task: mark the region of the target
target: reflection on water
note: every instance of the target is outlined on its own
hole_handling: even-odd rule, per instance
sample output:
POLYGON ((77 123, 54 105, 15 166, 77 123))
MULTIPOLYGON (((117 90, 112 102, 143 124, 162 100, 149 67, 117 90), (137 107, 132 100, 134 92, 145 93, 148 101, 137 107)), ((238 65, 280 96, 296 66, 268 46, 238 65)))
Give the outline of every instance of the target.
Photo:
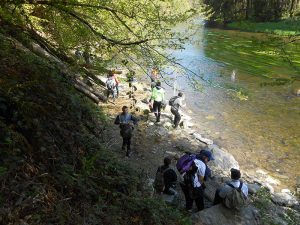
POLYGON ((285 47, 289 57, 294 60, 292 67, 286 59, 282 58, 273 45, 260 40, 269 40, 261 34, 252 34, 243 32, 212 29, 206 29, 196 37, 193 44, 187 44, 185 50, 174 52, 174 56, 181 59, 181 63, 206 79, 210 79, 221 84, 226 87, 233 87, 243 90, 248 96, 248 101, 242 101, 223 89, 206 87, 203 92, 194 91, 189 84, 190 79, 177 75, 177 82, 187 94, 187 100, 199 130, 216 141, 221 146, 225 148, 235 156, 243 168, 254 174, 258 167, 266 170, 281 181, 281 187, 294 187, 296 177, 300 175, 300 98, 293 95, 293 90, 300 87, 300 82, 296 82, 282 86, 260 86, 264 82, 268 82, 270 77, 285 77, 299 76, 297 69, 300 65, 300 45, 290 45, 285 47))

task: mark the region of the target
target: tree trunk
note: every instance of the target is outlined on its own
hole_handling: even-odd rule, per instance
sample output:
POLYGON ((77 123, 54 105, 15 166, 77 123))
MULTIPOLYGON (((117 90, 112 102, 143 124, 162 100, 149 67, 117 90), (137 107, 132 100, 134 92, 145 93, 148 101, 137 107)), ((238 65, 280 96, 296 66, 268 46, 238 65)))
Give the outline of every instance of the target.
POLYGON ((84 83, 84 82, 78 79, 76 79, 77 86, 78 85, 79 85, 84 88, 84 89, 88 91, 92 94, 96 96, 96 97, 102 101, 106 101, 108 99, 105 96, 98 91, 84 83))
POLYGON ((98 104, 100 101, 100 99, 95 95, 88 90, 78 84, 75 83, 74 87, 79 91, 89 98, 93 101, 98 104))

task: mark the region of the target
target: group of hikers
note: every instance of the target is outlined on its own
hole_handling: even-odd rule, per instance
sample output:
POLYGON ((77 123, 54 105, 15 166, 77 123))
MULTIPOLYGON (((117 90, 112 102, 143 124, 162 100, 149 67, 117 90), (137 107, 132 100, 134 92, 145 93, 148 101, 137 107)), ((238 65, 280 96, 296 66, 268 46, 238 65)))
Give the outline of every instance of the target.
MULTIPOLYGON (((206 187, 205 182, 211 178, 211 171, 207 164, 209 161, 214 160, 212 153, 208 150, 201 150, 199 154, 195 154, 187 153, 178 160, 176 165, 177 169, 180 174, 181 181, 179 183, 185 198, 185 208, 187 211, 192 212, 193 204, 195 202, 198 212, 204 209, 204 192, 206 187)), ((248 197, 248 186, 240 180, 241 174, 238 169, 232 168, 230 171, 231 177, 231 181, 227 182, 221 187, 216 190, 213 205, 221 204, 230 209, 239 209, 245 205, 248 197)), ((164 164, 157 169, 156 176, 154 182, 154 187, 157 194, 178 195, 176 189, 178 177, 174 169, 170 166, 172 161, 171 157, 164 157, 164 164)))
MULTIPOLYGON (((199 211, 204 209, 204 191, 206 187, 205 183, 211 178, 211 171, 207 164, 214 158, 210 150, 205 149, 196 154, 186 153, 185 155, 178 159, 176 166, 179 174, 182 179, 179 183, 185 197, 185 210, 192 211, 194 201, 199 211)), ((224 184, 224 186, 216 190, 214 204, 222 203, 228 208, 238 208, 245 204, 248 194, 248 186, 240 180, 241 174, 239 170, 232 168, 230 172, 231 174, 231 181, 224 184)), ((157 169, 154 185, 156 192, 160 194, 163 193, 169 195, 177 195, 176 186, 177 186, 178 178, 177 174, 174 169, 171 168, 172 159, 169 157, 164 157, 164 164, 157 169)), ((126 156, 130 158, 131 152, 131 140, 134 128, 137 123, 137 118, 130 114, 127 106, 122 106, 122 113, 117 116, 114 123, 120 126, 120 133, 123 139, 122 146, 122 150, 126 150, 126 156)), ((157 80, 157 71, 152 69, 151 78, 151 97, 149 101, 152 111, 155 114, 156 122, 160 122, 161 110, 165 100, 165 91, 161 86, 161 82, 157 80)), ((181 119, 181 114, 180 109, 186 106, 182 92, 179 92, 177 96, 173 96, 169 101, 169 105, 171 106, 171 112, 174 116, 174 128, 177 128, 181 119)), ((114 71, 111 71, 108 76, 107 83, 108 90, 116 90, 118 94, 118 82, 114 71), (111 89, 108 88, 111 81, 111 89)), ((114 98, 113 91, 112 92, 113 98, 114 98)))

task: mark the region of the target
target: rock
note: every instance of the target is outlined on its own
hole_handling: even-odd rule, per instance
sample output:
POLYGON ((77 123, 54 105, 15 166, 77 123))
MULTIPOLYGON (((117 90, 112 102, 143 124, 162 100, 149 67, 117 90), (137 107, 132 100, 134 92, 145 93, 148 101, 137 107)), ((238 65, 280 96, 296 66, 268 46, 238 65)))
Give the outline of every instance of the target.
POLYGON ((168 128, 166 129, 170 129, 171 128, 173 124, 169 122, 165 122, 163 125, 163 127, 168 128))
POLYGON ((209 139, 202 137, 201 134, 195 132, 194 134, 193 132, 193 136, 198 140, 207 144, 208 145, 212 145, 213 143, 213 141, 209 139))
POLYGON ((205 187, 204 194, 205 198, 206 198, 211 202, 213 202, 214 201, 215 193, 217 189, 218 188, 222 186, 222 182, 218 182, 217 180, 211 180, 211 179, 205 182, 206 189, 205 187))
POLYGON ((222 204, 219 204, 207 209, 201 211, 192 215, 192 221, 194 225, 258 225, 259 223, 259 215, 256 209, 252 206, 248 206, 244 208, 240 211, 233 210, 225 208, 222 204))
POLYGON ((257 184, 253 183, 254 184, 247 184, 248 188, 249 194, 254 194, 261 189, 261 186, 257 184))
POLYGON ((281 193, 290 193, 292 192, 288 189, 283 189, 282 188, 281 193))
POLYGON ((274 193, 274 189, 273 186, 272 186, 268 183, 262 183, 263 186, 267 188, 270 192, 271 193, 273 194, 274 193))
POLYGON ((166 128, 162 127, 158 127, 158 128, 155 132, 157 136, 166 136, 168 134, 168 130, 166 128))
POLYGON ((232 155, 225 151, 220 149, 218 146, 214 145, 209 145, 208 147, 212 152, 214 156, 215 160, 211 161, 210 163, 220 169, 229 171, 232 167, 233 168, 239 169, 239 165, 238 163, 232 155))
POLYGON ((285 206, 293 207, 297 205, 299 205, 299 203, 296 197, 289 193, 275 193, 274 195, 273 193, 272 200, 273 202, 278 205, 285 206))

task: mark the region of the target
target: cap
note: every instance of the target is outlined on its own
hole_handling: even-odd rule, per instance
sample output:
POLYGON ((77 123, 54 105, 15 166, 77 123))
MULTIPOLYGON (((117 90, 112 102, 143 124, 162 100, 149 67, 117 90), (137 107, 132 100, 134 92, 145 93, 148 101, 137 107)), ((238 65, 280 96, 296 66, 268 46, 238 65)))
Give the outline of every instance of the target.
POLYGON ((208 161, 213 160, 214 160, 214 158, 212 152, 208 150, 201 150, 200 153, 200 155, 205 156, 210 160, 208 161))

